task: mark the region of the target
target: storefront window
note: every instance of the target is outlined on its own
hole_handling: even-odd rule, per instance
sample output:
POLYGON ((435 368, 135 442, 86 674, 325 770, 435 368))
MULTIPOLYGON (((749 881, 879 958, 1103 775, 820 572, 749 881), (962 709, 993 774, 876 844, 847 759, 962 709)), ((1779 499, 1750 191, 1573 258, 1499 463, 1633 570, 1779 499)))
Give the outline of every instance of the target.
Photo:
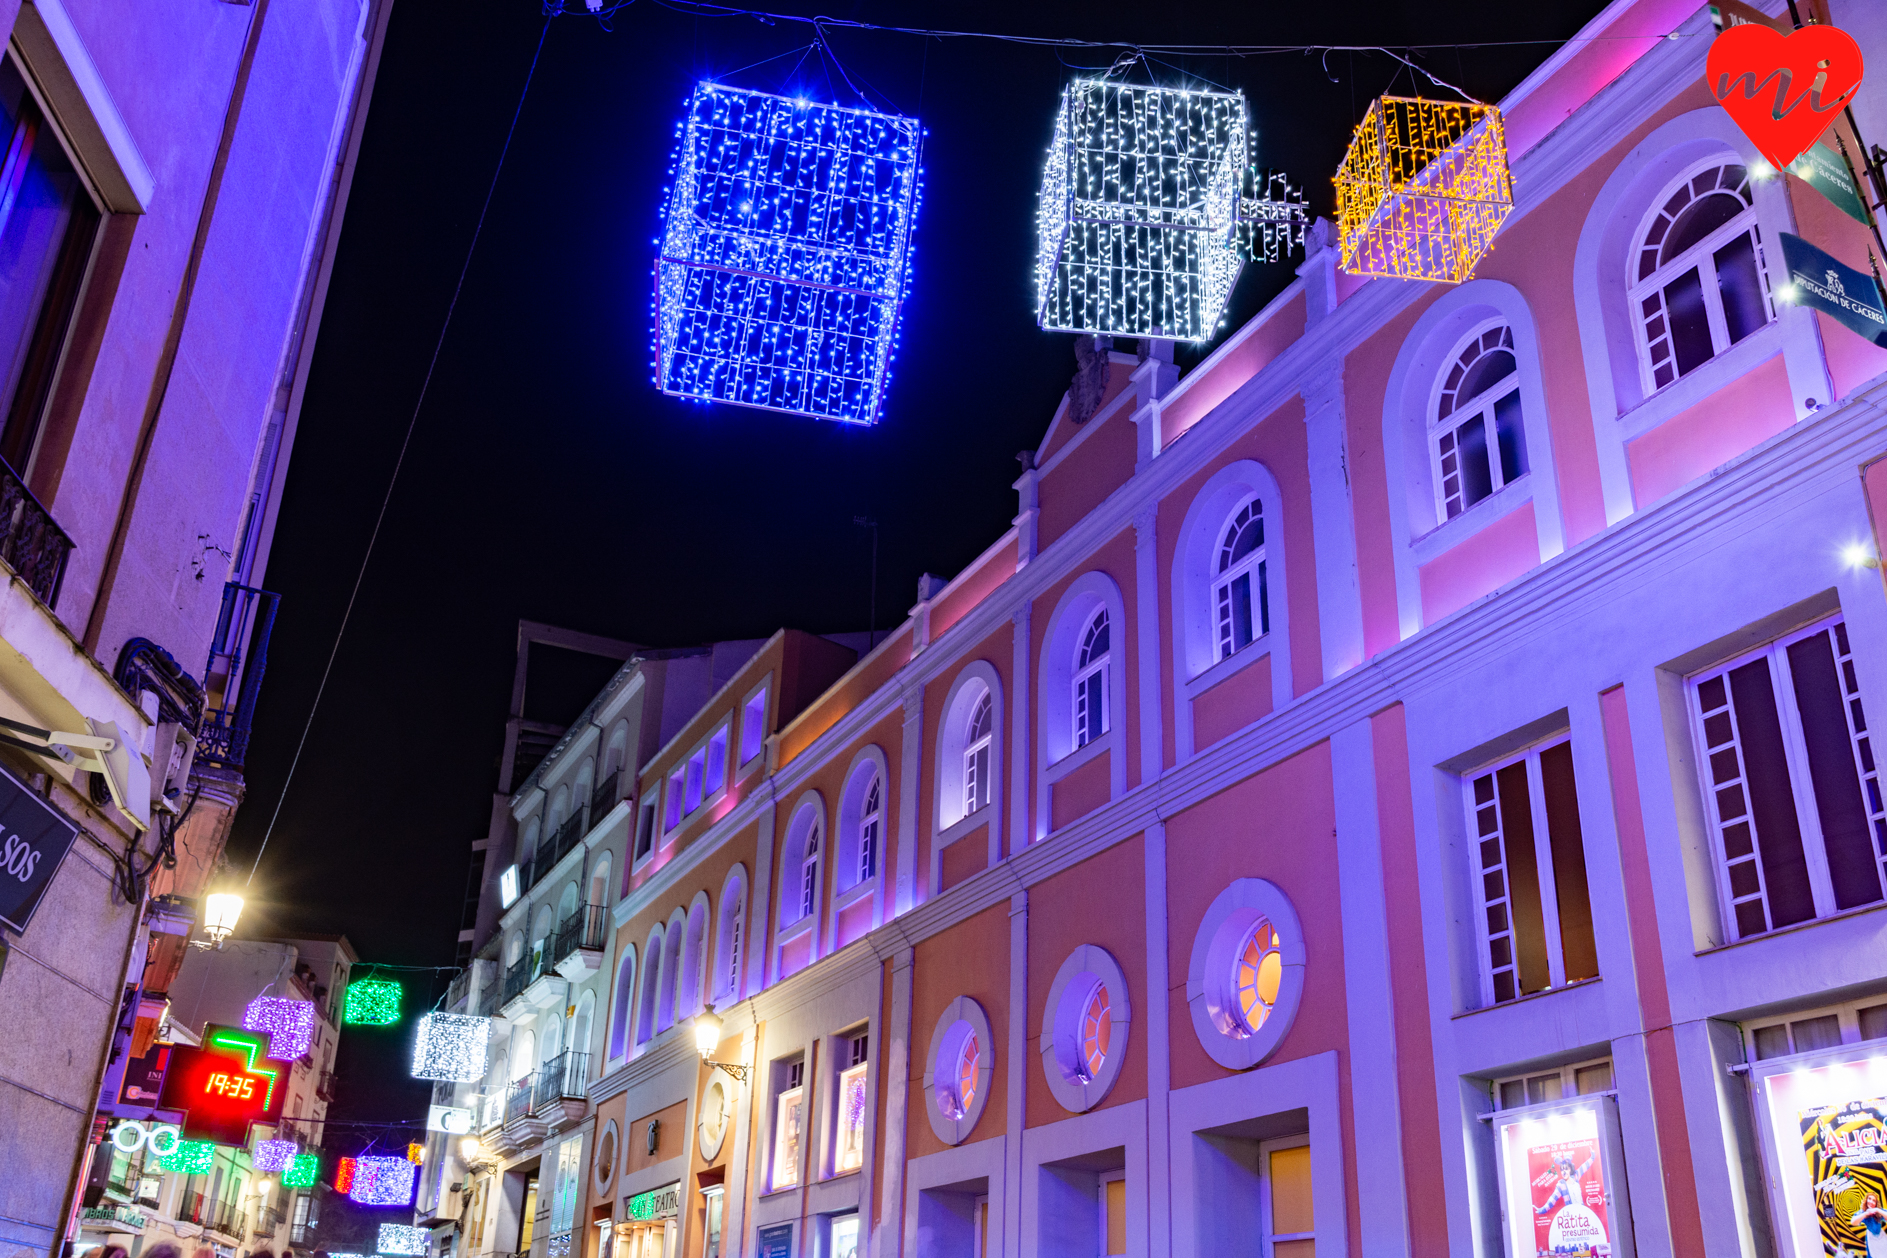
POLYGON ((1819 1258, 1826 1254, 1872 1255, 1887 1252, 1887 1058, 1857 1045, 1760 1062, 1752 1073, 1764 1145, 1779 1252, 1787 1258, 1819 1258))
POLYGON ((1494 1119, 1507 1234, 1506 1252, 1512 1258, 1532 1258, 1540 1254, 1598 1258, 1631 1253, 1629 1213, 1624 1194, 1615 1109, 1609 1096, 1595 1096, 1569 1102, 1543 1104, 1516 1111, 1499 1111, 1494 1119))

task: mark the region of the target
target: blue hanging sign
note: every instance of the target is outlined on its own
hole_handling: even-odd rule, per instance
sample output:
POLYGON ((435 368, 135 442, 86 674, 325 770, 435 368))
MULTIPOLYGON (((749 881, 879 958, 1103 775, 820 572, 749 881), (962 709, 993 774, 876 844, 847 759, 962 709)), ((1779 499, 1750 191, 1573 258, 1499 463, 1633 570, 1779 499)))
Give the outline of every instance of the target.
POLYGON ((1821 311, 1874 344, 1887 346, 1887 307, 1872 276, 1847 266, 1801 238, 1783 231, 1780 235, 1789 282, 1782 294, 1787 301, 1821 311))
POLYGON ((756 1252, 757 1258, 791 1258, 793 1226, 791 1222, 767 1227, 763 1227, 758 1230, 756 1252))
POLYGON ((76 835, 77 826, 4 770, 0 770, 0 923, 23 934, 76 835))

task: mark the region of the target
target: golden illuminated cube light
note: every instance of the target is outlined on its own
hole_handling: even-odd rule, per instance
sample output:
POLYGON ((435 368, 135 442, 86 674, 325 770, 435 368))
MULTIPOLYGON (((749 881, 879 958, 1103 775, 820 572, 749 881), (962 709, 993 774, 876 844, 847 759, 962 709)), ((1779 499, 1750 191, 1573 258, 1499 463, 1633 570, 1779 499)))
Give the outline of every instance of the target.
POLYGON ((1385 96, 1372 103, 1335 177, 1342 267, 1351 274, 1459 282, 1469 279, 1513 205, 1502 118, 1496 106, 1385 96))

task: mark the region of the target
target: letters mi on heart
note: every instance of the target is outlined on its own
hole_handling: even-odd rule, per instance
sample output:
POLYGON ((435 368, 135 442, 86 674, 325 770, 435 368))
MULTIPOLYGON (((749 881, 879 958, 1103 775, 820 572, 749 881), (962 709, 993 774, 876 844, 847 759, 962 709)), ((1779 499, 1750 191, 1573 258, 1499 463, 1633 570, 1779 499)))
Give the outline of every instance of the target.
POLYGON ((1862 84, 1863 60, 1860 48, 1848 34, 1831 26, 1811 25, 1785 35, 1769 27, 1752 23, 1730 27, 1712 41, 1706 64, 1707 79, 1713 94, 1763 155, 1779 171, 1789 165, 1817 141, 1862 84))

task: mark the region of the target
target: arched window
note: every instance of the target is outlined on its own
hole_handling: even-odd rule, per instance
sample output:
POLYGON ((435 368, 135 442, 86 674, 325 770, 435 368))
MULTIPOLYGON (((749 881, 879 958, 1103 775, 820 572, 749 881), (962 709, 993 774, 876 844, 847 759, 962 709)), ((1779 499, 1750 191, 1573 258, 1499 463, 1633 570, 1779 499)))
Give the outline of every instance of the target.
POLYGON ((857 879, 862 882, 876 878, 882 835, 881 777, 874 775, 867 791, 858 828, 857 879))
POLYGON ((1647 392, 1656 392, 1746 337, 1774 318, 1762 258, 1762 240, 1747 168, 1739 161, 1716 158, 1690 170, 1666 190, 1641 231, 1632 261, 1629 290, 1647 392))
POLYGON ((663 965, 663 984, 660 1003, 657 1013, 657 1032, 664 1031, 676 1024, 681 1006, 683 952, 687 934, 687 920, 682 910, 678 907, 671 915, 666 927, 666 949, 663 965))
POLYGON ((540 1066, 550 1066, 563 1053, 563 1020, 554 1013, 549 1015, 544 1025, 540 1066))
POLYGON ((992 779, 991 751, 994 733, 994 698, 986 689, 977 700, 970 716, 963 755, 964 816, 976 812, 990 803, 992 779))
POLYGON ((1073 683, 1074 747, 1080 748, 1104 735, 1110 729, 1108 671, 1110 632, 1108 609, 1103 607, 1096 611, 1082 632, 1073 683))
POLYGON ((855 888, 873 881, 877 876, 883 852, 884 830, 884 772, 882 751, 872 746, 861 750, 848 772, 839 810, 835 870, 835 895, 841 897, 855 888))
MULTIPOLYGON (((557 917, 559 934, 566 930, 578 915, 581 902, 577 883, 571 882, 566 887, 560 898, 557 917)), ((554 961, 562 958, 553 958, 554 961)))
POLYGON ((555 960, 546 956, 551 947, 555 923, 551 907, 543 904, 538 910, 532 926, 530 976, 533 980, 540 976, 555 960))
POLYGON ((804 836, 798 869, 794 872, 793 897, 795 904, 793 916, 795 920, 811 916, 817 908, 818 888, 818 870, 821 842, 822 823, 815 817, 809 825, 804 836))
POLYGON ((631 944, 621 959, 614 989, 608 1050, 611 1060, 624 1056, 629 1044, 628 1034, 631 1012, 635 999, 636 952, 631 944))
POLYGON ((704 967, 711 908, 707 895, 703 892, 696 895, 687 915, 682 960, 678 971, 679 979, 675 1017, 678 1022, 699 1014, 704 1006, 704 967))
POLYGON ((522 1029, 514 1034, 511 1043, 509 1081, 513 1083, 530 1078, 536 1066, 534 1033, 528 1029, 522 1029))
POLYGON ((739 1000, 742 993, 741 976, 746 926, 746 874, 743 866, 736 866, 729 874, 723 885, 713 970, 708 985, 716 1002, 739 1000))
POLYGON ((537 816, 533 816, 526 822, 518 849, 518 864, 523 872, 523 880, 527 886, 530 880, 528 870, 535 856, 539 843, 541 831, 541 819, 537 816))
MULTIPOLYGON (((566 1048, 569 1052, 587 1055, 590 1051, 596 1000, 593 992, 585 992, 577 1002, 576 1011, 571 1020, 566 1048)), ((584 1071, 576 1069, 571 1077, 580 1083, 584 1078, 584 1071)))
MULTIPOLYGON (((592 761, 585 760, 578 770, 573 789, 571 808, 572 814, 582 814, 588 806, 593 789, 594 773, 592 761)), ((590 817, 582 824, 586 827, 593 824, 599 817, 590 817)))
POLYGON ((1224 660, 1269 631, 1269 599, 1262 502, 1254 495, 1239 507, 1225 527, 1214 563, 1213 598, 1217 628, 1217 659, 1224 660))
POLYGON ((605 850, 598 857, 592 868, 588 884, 587 906, 598 908, 606 907, 608 903, 608 896, 611 868, 611 854, 605 850))
POLYGON ((1450 519, 1527 473, 1528 463, 1512 330, 1504 323, 1496 322, 1475 328, 1457 348, 1439 382, 1432 414, 1430 445, 1438 520, 1450 519))
POLYGON ((659 924, 650 932, 644 953, 646 960, 643 972, 636 1024, 635 1040, 637 1044, 647 1044, 657 1031, 657 1010, 660 996, 665 930, 659 924))

